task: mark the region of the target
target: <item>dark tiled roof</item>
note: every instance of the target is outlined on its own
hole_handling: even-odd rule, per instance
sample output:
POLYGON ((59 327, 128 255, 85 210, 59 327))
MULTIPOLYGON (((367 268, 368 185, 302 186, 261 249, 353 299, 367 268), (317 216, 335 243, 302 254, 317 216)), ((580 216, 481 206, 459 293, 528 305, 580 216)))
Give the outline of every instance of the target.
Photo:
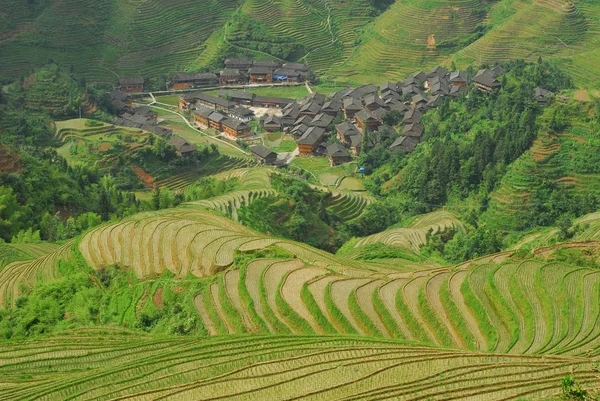
POLYGON ((230 118, 226 118, 221 121, 221 123, 225 126, 226 126, 235 130, 244 130, 249 128, 249 126, 245 123, 239 120, 230 118))
POLYGON ((220 90, 218 94, 219 97, 224 98, 239 99, 248 101, 252 101, 254 99, 255 95, 255 94, 248 92, 232 91, 224 90, 220 90))
POLYGON ((252 60, 244 58, 231 58, 225 60, 224 63, 225 66, 238 65, 248 66, 252 66, 253 62, 252 60))
POLYGON ((214 111, 215 110, 211 109, 201 106, 197 106, 193 113, 205 118, 208 118, 214 111))
POLYGON ((311 145, 311 146, 315 145, 320 142, 324 135, 326 129, 319 127, 309 127, 306 131, 298 141, 298 144, 311 145))
POLYGON ((253 63, 253 67, 268 67, 272 69, 274 69, 280 66, 280 63, 272 60, 254 60, 253 63))
POLYGON ((217 112, 214 112, 210 114, 208 118, 212 121, 218 122, 222 122, 227 118, 226 116, 222 114, 217 112))
POLYGON ((327 114, 322 113, 317 115, 312 119, 312 120, 309 125, 314 126, 322 127, 325 128, 331 124, 334 119, 334 117, 327 114))
POLYGON ((275 70, 273 74, 276 75, 286 76, 291 77, 297 77, 301 75, 301 72, 297 71, 297 70, 281 67, 275 70))
POLYGON ((255 96, 254 98, 254 102, 257 103, 272 103, 282 105, 286 105, 290 103, 293 103, 293 100, 288 98, 273 97, 265 96, 255 96))
POLYGON ((420 137, 423 135, 424 129, 423 125, 419 123, 415 123, 411 124, 405 125, 402 135, 413 137, 420 137))
POLYGON ((306 64, 290 62, 288 63, 283 64, 282 68, 305 72, 309 70, 309 68, 306 64))
POLYGON ((243 75, 238 68, 225 68, 225 69, 221 71, 220 75, 222 76, 233 77, 241 76, 243 75))
POLYGON ((359 134, 360 134, 360 132, 354 125, 347 121, 343 122, 343 123, 336 125, 336 129, 340 132, 345 136, 353 136, 359 134))
POLYGON ((363 109, 364 110, 360 110, 356 115, 357 118, 364 122, 371 120, 377 120, 377 119, 372 113, 368 111, 363 109))
POLYGON ((123 77, 125 78, 120 78, 119 81, 120 85, 137 85, 142 84, 144 83, 144 79, 140 77, 123 77))
POLYGON ((430 78, 436 76, 441 77, 445 77, 449 72, 448 70, 440 66, 438 66, 431 69, 431 70, 426 73, 427 77, 430 78))
POLYGON ((255 66, 253 66, 253 67, 249 69, 249 74, 261 74, 259 75, 267 74, 271 74, 273 71, 273 69, 269 67, 255 66))
POLYGON ((501 86, 501 84, 496 77, 495 73, 489 69, 483 69, 479 70, 473 80, 474 82, 484 86, 492 88, 496 88, 501 86))
POLYGON ((216 81, 218 79, 216 74, 212 73, 178 73, 174 75, 173 80, 177 82, 178 81, 203 80, 214 80, 216 81))
POLYGON ((111 98, 111 99, 115 99, 124 102, 128 101, 130 98, 130 96, 128 94, 116 89, 110 92, 111 98))
POLYGON ((343 105, 344 109, 357 110, 358 110, 362 109, 362 105, 359 100, 358 100, 354 98, 346 98, 343 105))
POLYGON ((174 135, 168 140, 168 143, 172 145, 181 153, 185 153, 196 150, 196 146, 190 143, 180 136, 174 135))
POLYGON ((262 145, 255 145, 250 147, 251 152, 260 157, 264 159, 268 157, 273 154, 277 154, 270 149, 262 145))
POLYGON ((408 151, 412 151, 417 146, 419 142, 417 138, 409 137, 405 136, 401 136, 395 140, 390 147, 392 150, 397 149, 403 149, 408 151))
POLYGON ((449 82, 454 83, 467 82, 467 73, 464 71, 454 71, 450 73, 449 78, 449 82))
POLYGON ((239 117, 252 117, 256 114, 253 111, 245 107, 238 106, 228 112, 239 117))
POLYGON ((345 157, 350 158, 350 156, 348 152, 344 146, 339 143, 335 142, 327 146, 327 154, 332 157, 345 157))

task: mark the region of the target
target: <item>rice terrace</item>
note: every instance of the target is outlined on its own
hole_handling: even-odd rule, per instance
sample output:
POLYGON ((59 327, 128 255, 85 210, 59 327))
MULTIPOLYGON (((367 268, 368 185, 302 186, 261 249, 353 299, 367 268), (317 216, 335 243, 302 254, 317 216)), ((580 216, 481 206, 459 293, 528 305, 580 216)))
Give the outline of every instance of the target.
POLYGON ((0 400, 345 400, 600 401, 600 2, 591 0, 83 0, 0 0, 0 400))

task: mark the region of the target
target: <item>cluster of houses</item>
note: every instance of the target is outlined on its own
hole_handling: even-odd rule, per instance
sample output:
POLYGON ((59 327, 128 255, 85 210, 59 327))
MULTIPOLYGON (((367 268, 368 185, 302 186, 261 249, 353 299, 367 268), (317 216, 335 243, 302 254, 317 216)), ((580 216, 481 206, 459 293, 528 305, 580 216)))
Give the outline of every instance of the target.
MULTIPOLYGON (((178 73, 173 76, 171 84, 173 89, 186 89, 200 87, 210 87, 234 85, 286 83, 299 83, 310 79, 311 71, 306 64, 290 62, 283 63, 270 60, 256 60, 241 58, 225 59, 223 70, 218 72, 178 73)), ((119 79, 119 90, 128 93, 139 93, 144 92, 144 79, 140 77, 125 77, 119 79)))
POLYGON ((158 126, 158 114, 146 106, 133 107, 133 103, 129 95, 119 90, 113 90, 110 94, 113 107, 118 116, 113 121, 113 125, 142 129, 165 138, 169 144, 174 146, 177 154, 181 156, 187 156, 193 154, 197 150, 195 145, 190 143, 181 137, 173 134, 172 130, 158 126))
MULTIPOLYGON (((396 137, 390 147, 391 151, 411 152, 419 143, 424 133, 421 117, 428 109, 437 107, 443 98, 460 96, 466 93, 471 85, 482 92, 490 93, 501 88, 502 67, 485 68, 478 71, 471 79, 465 71, 451 71, 439 66, 425 72, 419 72, 400 82, 386 82, 378 87, 371 84, 355 88, 345 88, 327 97, 317 92, 298 100, 275 97, 259 96, 252 93, 222 89, 216 97, 200 91, 188 92, 180 97, 179 108, 192 112, 194 120, 201 126, 215 129, 233 140, 254 135, 248 122, 257 119, 253 108, 257 107, 273 109, 278 112, 263 114, 258 121, 266 132, 284 132, 295 138, 299 155, 312 155, 327 156, 332 166, 350 161, 360 154, 365 132, 381 130, 383 126, 396 137), (385 115, 393 110, 401 119, 401 132, 385 124, 385 115), (338 141, 330 140, 334 134, 338 141)), ((256 61, 244 59, 228 59, 219 77, 206 74, 178 74, 178 85, 201 86, 208 82, 226 84, 245 82, 271 82, 275 79, 306 79, 307 67, 296 63, 279 64, 271 61, 256 61)), ((151 122, 157 118, 147 107, 131 108, 127 94, 122 91, 113 91, 113 104, 122 111, 115 124, 142 128, 161 135, 170 135, 151 122)), ((250 148, 252 153, 266 164, 275 164, 278 154, 259 144, 250 148)), ((553 94, 541 88, 536 88, 534 97, 542 105, 548 104, 553 94)))

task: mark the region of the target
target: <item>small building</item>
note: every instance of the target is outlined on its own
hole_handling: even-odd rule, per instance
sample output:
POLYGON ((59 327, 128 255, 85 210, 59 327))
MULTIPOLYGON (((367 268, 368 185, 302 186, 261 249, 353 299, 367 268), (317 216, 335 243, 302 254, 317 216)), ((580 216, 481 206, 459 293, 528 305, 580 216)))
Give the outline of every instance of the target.
POLYGON ((419 139, 414 137, 401 136, 395 140, 390 147, 390 151, 402 151, 408 153, 413 151, 415 147, 419 144, 419 139))
POLYGON ((343 122, 343 123, 336 125, 336 131, 337 137, 341 142, 346 143, 350 143, 350 137, 361 134, 360 132, 354 125, 347 121, 343 122))
POLYGON ((468 83, 467 77, 467 73, 464 71, 454 71, 449 74, 448 82, 449 80, 450 85, 459 86, 466 86, 468 83))
POLYGON ((403 124, 410 124, 419 123, 422 115, 422 112, 418 109, 409 109, 405 114, 403 118, 403 124))
MULTIPOLYGON (((435 77, 444 78, 449 74, 449 71, 443 67, 439 66, 436 66, 426 73, 427 79, 428 80, 435 77)), ((427 85, 427 80, 426 82, 426 87, 427 85)))
POLYGON ((426 106, 428 102, 427 98, 420 94, 418 94, 414 96, 413 95, 411 103, 412 105, 415 109, 424 109, 426 106))
POLYGON ((422 93, 421 89, 415 85, 414 86, 413 84, 402 87, 402 97, 411 97, 422 93))
POLYGON ((351 119, 355 117, 356 113, 358 113, 361 109, 362 111, 362 106, 361 102, 357 99, 353 98, 347 98, 343 100, 343 105, 345 116, 347 119, 351 119))
POLYGON ((434 108, 438 107, 443 97, 442 95, 435 95, 430 98, 429 99, 426 105, 428 109, 429 108, 434 108))
POLYGON ((423 135, 424 131, 424 127, 422 124, 418 123, 412 123, 414 124, 409 124, 404 127, 402 134, 404 136, 410 137, 419 138, 423 135))
POLYGON ((322 140, 325 134, 325 129, 318 127, 309 127, 299 140, 297 141, 299 153, 305 155, 309 155, 313 153, 316 149, 319 144, 322 140))
POLYGON ((263 126, 266 132, 276 132, 281 131, 282 127, 281 118, 273 115, 268 115, 265 119, 263 123, 263 126))
POLYGON ((449 82, 444 78, 434 77, 429 82, 431 83, 429 87, 429 90, 432 95, 448 95, 450 86, 449 82))
POLYGON ((323 104, 320 110, 321 113, 324 113, 333 117, 335 117, 342 107, 342 102, 338 100, 331 100, 333 101, 328 101, 323 104))
POLYGON ((322 105, 315 101, 312 101, 305 104, 300 107, 299 116, 299 117, 306 116, 313 118, 318 114, 319 114, 321 109, 322 105))
POLYGON ((267 67, 254 66, 248 70, 249 77, 250 83, 271 83, 272 81, 273 70, 267 67))
POLYGON ((363 103, 365 108, 370 111, 373 111, 381 108, 384 107, 384 102, 383 100, 378 94, 374 93, 375 94, 370 94, 366 95, 363 99, 363 103))
POLYGON ((334 119, 334 117, 324 113, 320 113, 313 118, 308 125, 311 126, 315 126, 327 129, 334 119))
POLYGON ((293 62, 289 62, 282 65, 282 68, 293 70, 305 73, 309 73, 309 68, 306 64, 293 62))
POLYGON ((298 82, 302 81, 302 76, 303 78, 302 72, 291 69, 280 67, 273 72, 272 79, 273 82, 298 82))
POLYGON ((206 94, 202 92, 192 92, 194 93, 185 94, 180 100, 180 107, 185 108, 190 107, 191 104, 200 105, 215 109, 223 110, 227 110, 235 108, 237 104, 228 100, 206 94))
POLYGON ((245 107, 239 106, 237 106, 232 109, 228 110, 227 113, 230 117, 235 118, 241 121, 246 123, 253 120, 255 117, 255 112, 245 107))
POLYGON ((335 142, 327 146, 326 150, 329 161, 330 162, 330 166, 334 166, 346 163, 352 161, 352 158, 345 147, 339 143, 335 142))
POLYGON ((119 78, 119 88, 122 92, 129 93, 139 93, 144 92, 144 79, 140 77, 128 77, 124 78, 119 78))
POLYGON ((209 116, 208 118, 209 122, 209 127, 214 129, 220 132, 224 130, 222 125, 223 121, 227 118, 226 116, 216 111, 213 111, 209 116))
POLYGON ((181 137, 176 135, 172 135, 170 139, 167 142, 175 147, 176 153, 180 156, 188 156, 193 154, 196 150, 196 146, 187 141, 181 137))
POLYGON ((545 106, 549 104, 554 96, 554 93, 540 87, 536 87, 534 91, 534 97, 538 104, 542 106, 545 106))
POLYGON ((235 91, 227 90, 220 90, 218 94, 219 97, 230 101, 238 104, 247 105, 252 105, 253 100, 255 96, 255 94, 248 92, 235 91))
POLYGON ((302 124, 293 125, 295 126, 290 130, 290 134, 297 138, 302 137, 303 134, 310 128, 308 125, 304 124, 300 123, 302 124))
POLYGON ((293 100, 288 98, 273 97, 267 96, 255 96, 253 100, 253 106, 258 107, 285 108, 289 103, 293 103, 293 100))
POLYGON ((156 120, 158 115, 158 113, 154 111, 147 106, 138 106, 140 107, 136 107, 133 109, 135 113, 144 117, 149 118, 156 120))
POLYGON ((364 109, 356 113, 355 117, 358 127, 364 131, 375 131, 381 125, 381 121, 375 117, 372 113, 364 109))
POLYGON ((388 93, 391 92, 398 92, 398 85, 399 84, 388 81, 385 83, 380 85, 380 90, 382 94, 388 93))
POLYGON ((251 131, 250 126, 243 122, 239 120, 231 118, 226 118, 221 121, 222 128, 224 133, 234 138, 238 138, 247 136, 251 135, 251 131))
POLYGON ((299 116, 301 106, 296 102, 287 105, 283 110, 282 120, 282 124, 284 127, 288 127, 293 126, 299 116))
POLYGON ((133 114, 134 112, 132 108, 133 103, 131 97, 126 93, 116 89, 110 92, 111 104, 113 109, 116 114, 121 114, 127 112, 133 114))
POLYGON ((210 124, 209 119, 210 115, 215 111, 212 109, 201 106, 199 106, 193 111, 194 119, 194 120, 200 124, 205 127, 209 127, 210 124))
POLYGON ((263 164, 268 165, 272 165, 276 163, 278 157, 277 153, 266 147, 261 145, 250 146, 250 150, 254 156, 258 158, 263 164))
POLYGON ((352 152, 355 157, 358 157, 361 151, 363 136, 360 132, 357 133, 359 134, 350 136, 350 142, 346 144, 352 152))
POLYGON ((241 71, 237 68, 226 68, 221 71, 220 75, 219 80, 220 85, 238 85, 247 83, 247 75, 241 71))
POLYGON ((451 85, 450 87, 449 96, 452 97, 457 97, 468 92, 468 87, 465 85, 451 85))
POLYGON ((488 93, 490 93, 495 90, 500 89, 501 85, 500 81, 497 79, 497 75, 493 70, 485 68, 478 71, 473 80, 473 84, 481 91, 488 93))
POLYGON ((280 67, 281 63, 271 60, 254 60, 252 64, 252 67, 264 67, 268 68, 272 71, 280 67))
POLYGON ((196 87, 218 85, 219 80, 216 74, 212 73, 176 73, 173 78, 173 89, 184 89, 196 87))
POLYGON ((243 71, 247 71, 253 66, 254 62, 253 60, 245 58, 229 58, 224 61, 224 65, 226 69, 237 69, 243 71))

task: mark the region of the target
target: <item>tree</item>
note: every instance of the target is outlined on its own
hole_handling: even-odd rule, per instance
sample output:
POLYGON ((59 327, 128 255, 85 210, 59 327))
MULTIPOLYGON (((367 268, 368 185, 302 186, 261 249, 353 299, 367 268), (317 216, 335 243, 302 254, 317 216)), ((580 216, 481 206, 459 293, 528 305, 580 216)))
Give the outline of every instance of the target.
POLYGON ((565 216, 565 217, 560 218, 557 223, 557 225, 559 229, 559 235, 562 241, 570 238, 572 238, 573 234, 574 234, 571 228, 572 228, 572 221, 569 217, 565 216))
POLYGON ((566 401, 594 401, 598 399, 595 397, 591 397, 588 391, 582 388, 575 380, 572 375, 566 375, 562 380, 562 399, 566 401))
POLYGON ((161 205, 161 191, 159 186, 156 186, 152 197, 152 205, 154 209, 155 210, 159 210, 161 205))
POLYGON ((19 205, 17 198, 12 188, 0 186, 0 237, 6 241, 10 241, 14 234, 15 234, 20 230, 23 225, 23 219, 25 219, 25 208, 19 205))

